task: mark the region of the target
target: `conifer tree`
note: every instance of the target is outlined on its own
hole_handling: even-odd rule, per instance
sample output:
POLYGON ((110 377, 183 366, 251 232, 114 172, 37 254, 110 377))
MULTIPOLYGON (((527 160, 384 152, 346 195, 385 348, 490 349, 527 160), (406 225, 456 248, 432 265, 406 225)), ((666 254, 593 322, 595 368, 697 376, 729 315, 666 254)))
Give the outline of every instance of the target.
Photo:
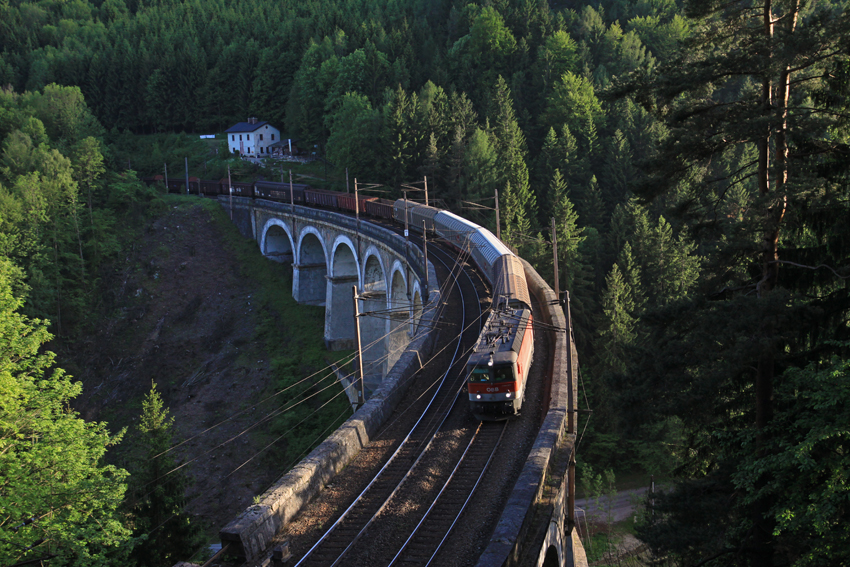
POLYGON ((536 218, 536 204, 535 197, 530 188, 528 169, 525 159, 527 153, 524 136, 516 119, 510 92, 504 79, 500 76, 497 80, 492 103, 492 136, 499 156, 500 183, 504 196, 503 231, 504 239, 511 244, 518 245, 522 236, 529 237, 532 229, 531 221, 536 218))
POLYGON ((850 232, 835 225, 836 215, 846 216, 846 165, 840 165, 847 146, 840 136, 835 109, 848 107, 845 67, 850 18, 844 3, 808 4, 800 1, 744 0, 725 2, 700 0, 685 3, 696 31, 674 61, 628 87, 638 100, 665 122, 669 132, 638 192, 646 199, 656 197, 675 207, 711 251, 706 268, 711 277, 703 283, 704 299, 693 301, 686 311, 669 310, 652 325, 653 347, 631 379, 638 388, 664 389, 667 399, 656 401, 661 412, 678 412, 687 428, 691 443, 682 471, 690 473, 664 503, 665 512, 642 532, 659 553, 674 554, 691 563, 706 563, 721 556, 727 564, 759 567, 799 563, 805 543, 782 536, 782 518, 773 513, 768 488, 777 482, 777 472, 768 466, 752 472, 746 494, 735 479, 743 462, 754 457, 763 463, 777 447, 788 441, 774 423, 783 369, 846 354, 845 326, 832 324, 850 314, 850 297, 842 280, 848 270, 846 255, 834 253, 850 243, 850 232), (717 498, 705 506, 717 506, 719 522, 710 537, 689 532, 692 522, 676 506, 710 486, 717 498), (745 188, 744 214, 719 215, 732 195, 740 206, 743 194, 735 189, 745 188), (736 167, 729 167, 738 156, 754 155, 736 167), (701 406, 691 402, 703 395, 712 402, 701 406), (671 530, 683 537, 670 539, 671 530))
POLYGON ((631 244, 627 241, 623 247, 618 259, 617 264, 623 266, 621 270, 624 282, 627 284, 631 295, 630 300, 633 314, 639 314, 644 308, 646 301, 646 296, 641 269, 632 254, 631 244))
MULTIPOLYGON (((569 197, 567 183, 557 168, 549 185, 549 192, 553 205, 551 209, 555 223, 558 245, 559 280, 561 288, 570 292, 572 317, 575 322, 574 329, 577 344, 582 348, 590 342, 594 325, 593 319, 595 306, 594 295, 593 270, 589 265, 582 251, 585 239, 585 228, 580 226, 579 217, 569 197)), ((544 251, 546 263, 550 262, 551 249, 544 251)))
POLYGON ((168 567, 191 555, 202 542, 202 535, 198 527, 183 509, 185 505, 185 491, 189 481, 182 470, 174 472, 176 462, 168 451, 172 443, 174 417, 170 416, 154 382, 143 402, 139 428, 145 452, 145 459, 136 476, 138 499, 133 511, 135 518, 134 535, 144 541, 133 550, 133 557, 142 567, 168 567))
POLYGON ((583 196, 579 202, 581 216, 585 226, 592 227, 599 231, 603 229, 604 207, 602 195, 595 175, 592 175, 583 192, 583 196))
POLYGON ((627 368, 626 348, 635 337, 636 320, 631 315, 635 307, 631 289, 624 279, 616 262, 606 278, 606 283, 601 302, 602 313, 599 320, 598 331, 600 345, 596 350, 600 373, 623 373, 627 368))

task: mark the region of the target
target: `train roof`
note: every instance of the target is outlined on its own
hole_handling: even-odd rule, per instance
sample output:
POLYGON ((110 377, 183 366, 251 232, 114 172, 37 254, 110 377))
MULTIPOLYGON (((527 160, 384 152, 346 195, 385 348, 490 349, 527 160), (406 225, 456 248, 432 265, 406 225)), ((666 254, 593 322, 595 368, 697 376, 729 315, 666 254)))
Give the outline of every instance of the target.
POLYGON ((493 300, 494 306, 500 306, 506 303, 511 307, 531 309, 531 301, 523 265, 517 255, 501 255, 494 264, 493 300))
POLYGON ((481 228, 480 226, 449 211, 441 210, 440 211, 435 218, 440 220, 441 223, 447 228, 464 233, 477 230, 481 228))
POLYGON ((467 366, 480 366, 488 364, 492 353, 494 364, 513 363, 518 359, 526 329, 531 319, 531 311, 527 309, 506 309, 492 311, 483 328, 473 353, 469 357, 467 366))
POLYGON ((494 264, 499 256, 510 255, 514 255, 502 241, 486 228, 480 227, 470 237, 473 247, 479 250, 486 259, 490 265, 494 264))

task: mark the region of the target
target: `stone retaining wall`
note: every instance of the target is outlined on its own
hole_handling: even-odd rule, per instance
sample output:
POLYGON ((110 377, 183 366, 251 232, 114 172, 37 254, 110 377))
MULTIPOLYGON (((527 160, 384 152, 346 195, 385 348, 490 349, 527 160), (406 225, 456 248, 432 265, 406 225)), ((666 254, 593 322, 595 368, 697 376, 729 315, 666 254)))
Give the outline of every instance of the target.
MULTIPOLYGON (((540 546, 542 542, 526 537, 535 518, 535 505, 540 499, 545 486, 546 475, 554 466, 554 458, 567 422, 570 383, 566 357, 568 345, 566 332, 552 332, 554 337, 550 399, 549 408, 532 449, 495 530, 477 565, 481 567, 500 567, 517 564, 521 556, 536 555, 535 549, 525 549, 529 546, 540 546)), ((522 260, 530 293, 540 302, 543 313, 543 322, 561 329, 566 329, 566 318, 554 292, 529 264, 522 260)), ((574 366, 578 357, 573 356, 574 366)))

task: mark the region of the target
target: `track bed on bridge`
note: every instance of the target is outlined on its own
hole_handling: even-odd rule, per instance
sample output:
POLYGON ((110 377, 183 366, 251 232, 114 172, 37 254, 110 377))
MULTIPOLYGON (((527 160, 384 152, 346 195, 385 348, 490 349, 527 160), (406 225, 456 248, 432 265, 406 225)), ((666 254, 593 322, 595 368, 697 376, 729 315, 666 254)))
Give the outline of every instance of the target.
MULTIPOLYGON (((522 415, 509 421, 501 446, 464 514, 435 561, 436 565, 474 565, 489 539, 532 445, 548 403, 549 336, 541 331, 535 337, 535 359, 531 370, 522 415)), ((454 347, 442 351, 416 377, 385 428, 299 515, 277 536, 268 549, 253 565, 260 565, 276 546, 287 541, 294 557, 286 564, 294 565, 319 539, 373 479, 423 412, 430 396, 429 389, 442 377, 454 347)), ((406 523, 433 500, 427 475, 420 475, 414 483, 415 488, 406 490, 402 498, 396 498, 382 514, 382 521, 372 525, 341 565, 377 567, 388 564, 410 530, 406 523)), ((439 452, 448 462, 452 453, 463 450, 479 423, 472 417, 463 393, 435 441, 440 447, 439 452)), ((443 349, 460 331, 459 317, 462 309, 457 289, 448 294, 436 350, 443 349)), ((478 277, 479 299, 472 299, 477 314, 489 306, 488 292, 478 277)), ((425 470, 433 470, 434 478, 442 475, 440 459, 424 462, 425 470)), ((448 272, 434 261, 441 283, 448 277, 448 272)), ((539 307, 535 305, 535 316, 539 317, 539 307)), ((477 337, 477 324, 471 334, 477 337)))

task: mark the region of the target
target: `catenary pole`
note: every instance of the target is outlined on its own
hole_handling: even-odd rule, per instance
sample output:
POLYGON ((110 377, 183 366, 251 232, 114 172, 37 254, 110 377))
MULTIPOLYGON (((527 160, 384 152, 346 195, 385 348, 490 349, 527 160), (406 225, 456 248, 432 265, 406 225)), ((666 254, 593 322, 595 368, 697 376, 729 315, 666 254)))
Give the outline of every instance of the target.
POLYGON ((291 168, 289 171, 289 179, 290 193, 291 207, 291 211, 294 215, 294 193, 291 168))
POLYGON ((501 240, 500 229, 500 217, 499 208, 498 191, 496 188, 495 193, 495 203, 496 225, 496 235, 499 240, 501 240))
POLYGON ((551 217, 551 230, 552 236, 553 256, 554 280, 554 290, 556 298, 560 298, 559 273, 557 247, 557 236, 555 222, 555 218, 551 217))
POLYGON ((358 293, 357 286, 353 284, 353 293, 355 320, 358 358, 360 379, 360 397, 359 404, 362 405, 365 401, 365 388, 364 381, 363 358, 359 316, 358 293))
POLYGON ((229 195, 230 211, 230 215, 231 221, 233 218, 233 192, 230 167, 228 164, 228 175, 229 195))
POLYGON ((423 218, 423 243, 424 265, 425 287, 425 291, 426 301, 427 303, 427 297, 429 294, 428 271, 428 257, 427 238, 426 223, 423 218))

